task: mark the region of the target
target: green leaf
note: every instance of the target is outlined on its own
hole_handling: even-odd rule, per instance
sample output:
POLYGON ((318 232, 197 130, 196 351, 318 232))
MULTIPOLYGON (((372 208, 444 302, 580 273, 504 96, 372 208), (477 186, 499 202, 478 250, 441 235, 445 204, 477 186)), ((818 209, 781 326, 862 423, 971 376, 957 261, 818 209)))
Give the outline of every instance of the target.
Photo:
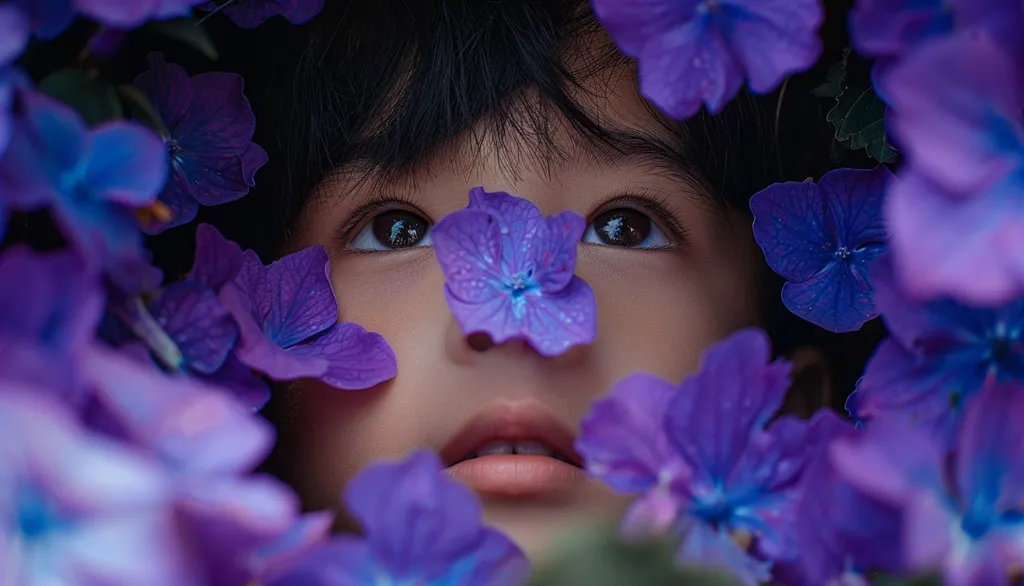
POLYGON ((201 24, 190 18, 179 18, 155 22, 147 25, 146 29, 163 35, 173 40, 177 41, 198 51, 210 60, 218 60, 219 54, 211 38, 206 30, 201 24))
POLYGON ((121 118, 123 114, 122 106, 115 86, 100 79, 83 70, 70 68, 58 71, 42 80, 38 86, 45 94, 66 104, 78 112, 90 126, 104 121, 121 118))
POLYGON ((634 544, 621 541, 614 526, 587 527, 569 537, 557 554, 554 560, 538 568, 529 586, 614 586, 631 585, 656 586, 737 586, 740 582, 723 572, 697 568, 678 568, 673 561, 676 547, 665 541, 654 541, 634 544))
POLYGON ((852 150, 865 149, 870 156, 882 163, 888 162, 894 159, 898 153, 887 140, 885 121, 886 104, 875 94, 871 81, 871 63, 848 50, 842 63, 842 78, 839 84, 841 92, 836 99, 836 104, 827 115, 828 121, 832 123, 836 130, 836 139, 852 150))
POLYGON ((830 68, 827 74, 825 83, 813 89, 811 92, 815 96, 823 98, 838 98, 842 91, 842 80, 845 74, 845 60, 838 62, 830 68))

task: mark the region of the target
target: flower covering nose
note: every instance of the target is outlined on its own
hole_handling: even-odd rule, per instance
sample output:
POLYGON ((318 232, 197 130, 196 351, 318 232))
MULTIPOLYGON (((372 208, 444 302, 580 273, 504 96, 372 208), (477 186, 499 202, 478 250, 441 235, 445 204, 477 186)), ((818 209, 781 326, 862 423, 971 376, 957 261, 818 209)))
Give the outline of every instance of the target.
POLYGON ((497 344, 513 339, 524 339, 543 356, 557 356, 575 345, 592 343, 596 337, 596 301, 590 285, 574 274, 577 246, 586 227, 585 219, 570 210, 545 218, 532 202, 503 192, 489 193, 479 186, 470 191, 469 206, 442 219, 432 230, 436 256, 446 277, 445 297, 464 333, 488 333, 497 344))

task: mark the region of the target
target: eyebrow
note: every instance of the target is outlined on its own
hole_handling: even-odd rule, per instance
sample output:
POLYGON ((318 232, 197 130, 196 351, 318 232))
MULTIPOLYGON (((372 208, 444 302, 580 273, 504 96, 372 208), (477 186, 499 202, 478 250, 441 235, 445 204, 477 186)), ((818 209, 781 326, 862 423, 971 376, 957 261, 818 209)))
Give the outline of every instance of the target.
POLYGON ((682 144, 676 144, 651 134, 632 130, 615 130, 608 132, 608 136, 598 145, 597 154, 608 162, 621 165, 624 158, 629 163, 647 167, 654 173, 675 181, 681 181, 695 187, 693 193, 707 202, 718 202, 713 196, 713 187, 694 159, 682 144))

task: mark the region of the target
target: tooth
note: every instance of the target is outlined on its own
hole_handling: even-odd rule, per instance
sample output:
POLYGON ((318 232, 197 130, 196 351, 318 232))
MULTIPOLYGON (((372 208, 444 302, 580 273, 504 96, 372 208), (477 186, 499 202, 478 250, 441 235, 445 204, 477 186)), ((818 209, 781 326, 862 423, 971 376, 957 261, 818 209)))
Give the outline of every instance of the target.
POLYGON ((502 441, 492 441, 477 449, 476 453, 478 456, 499 455, 514 454, 513 443, 502 441))
POLYGON ((515 453, 517 454, 546 456, 551 457, 554 455, 554 451, 542 443, 534 441, 519 441, 514 444, 515 453))

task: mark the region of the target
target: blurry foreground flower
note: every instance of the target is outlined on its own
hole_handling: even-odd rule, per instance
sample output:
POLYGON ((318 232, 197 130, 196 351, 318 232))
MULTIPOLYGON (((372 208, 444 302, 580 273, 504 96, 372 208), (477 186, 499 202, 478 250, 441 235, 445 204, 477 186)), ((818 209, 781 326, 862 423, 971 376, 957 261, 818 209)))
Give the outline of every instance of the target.
POLYGON ((422 586, 518 586, 524 583, 530 570, 526 558, 510 539, 497 531, 482 524, 482 509, 473 492, 445 475, 437 455, 419 450, 400 463, 383 462, 371 465, 350 483, 345 492, 345 502, 350 512, 361 524, 366 536, 340 535, 307 555, 292 574, 272 583, 272 586, 360 586, 370 584, 416 584, 422 586))
POLYGON ((819 0, 642 0, 625 2, 621 0, 592 0, 594 11, 622 52, 638 60, 640 87, 643 94, 673 118, 684 119, 696 114, 704 104, 711 113, 718 113, 737 93, 747 78, 753 92, 763 94, 774 90, 787 75, 804 70, 815 63, 821 51, 818 29, 824 19, 824 11, 819 0))
POLYGON ((143 127, 131 123, 114 122, 87 129, 82 121, 73 111, 41 94, 25 91, 20 93, 21 114, 15 121, 13 141, 0 161, 0 195, 12 209, 27 211, 49 208, 61 231, 75 249, 94 266, 117 271, 123 266, 145 261, 143 243, 134 212, 153 203, 167 178, 167 156, 159 139, 143 127))
POLYGON ((166 132, 164 139, 171 160, 171 176, 159 199, 171 209, 173 220, 159 228, 164 229, 186 223, 195 218, 199 205, 214 206, 230 202, 245 196, 254 184, 254 173, 268 161, 267 153, 252 141, 256 122, 251 108, 243 93, 243 78, 234 74, 215 72, 201 74, 190 78, 181 66, 167 63, 161 54, 154 53, 149 56, 150 70, 135 79, 134 85, 148 97, 159 113, 166 132))
POLYGON ((83 261, 72 252, 38 253, 17 244, 0 254, 0 372, 0 380, 16 381, 58 391, 63 399, 73 406, 80 401, 82 384, 76 364, 86 345, 91 344, 102 310, 103 296, 97 275, 88 271, 83 261))
POLYGON ((621 492, 646 493, 627 515, 624 532, 635 535, 643 530, 668 531, 681 540, 680 561, 724 567, 734 572, 745 584, 753 585, 768 578, 772 562, 793 559, 798 555, 793 538, 785 529, 798 496, 797 485, 807 458, 808 423, 786 415, 767 425, 781 405, 789 384, 790 365, 782 361, 771 362, 768 338, 761 330, 741 330, 705 351, 699 371, 676 386, 646 374, 634 374, 618 384, 585 418, 577 449, 584 457, 586 468, 621 492))
POLYGON ((803 182, 777 183, 754 195, 749 202, 755 219, 753 227, 755 239, 763 250, 769 266, 788 281, 782 289, 782 301, 791 312, 830 331, 844 332, 857 330, 876 314, 868 267, 886 248, 887 235, 881 216, 883 196, 893 175, 881 165, 873 170, 838 169, 825 174, 819 183, 803 182))
POLYGON ((397 372, 396 357, 384 338, 353 323, 338 323, 338 304, 329 277, 329 260, 323 248, 316 246, 288 255, 265 267, 251 250, 244 253, 240 270, 235 280, 222 286, 220 296, 236 320, 241 335, 235 354, 241 362, 275 380, 292 380, 312 377, 339 389, 364 389, 393 378, 397 372))
POLYGON ((578 246, 586 226, 585 220, 573 211, 545 217, 532 202, 503 192, 488 193, 479 187, 471 190, 469 206, 442 219, 431 231, 436 256, 446 277, 445 295, 452 312, 465 334, 487 333, 497 345, 512 339, 523 339, 543 356, 556 356, 576 345, 592 343, 596 337, 596 301, 592 290, 586 282, 574 275, 578 246))
POLYGON ((149 20, 161 20, 189 16, 192 8, 205 0, 74 0, 75 7, 83 14, 96 20, 105 25, 122 29, 134 28, 149 20))
POLYGON ((1024 67, 989 37, 962 34, 927 44, 887 74, 887 91, 896 114, 890 125, 905 155, 908 164, 889 191, 885 210, 898 272, 905 287, 913 297, 926 298, 947 295, 972 304, 998 305, 1024 294, 1024 210, 1020 195, 1024 188, 1024 120, 1020 115, 1024 102, 1024 67))
POLYGON ((178 586, 192 583, 172 515, 169 477, 160 466, 108 440, 81 431, 73 416, 32 388, 17 388, 0 382, 0 496, 0 569, 6 585, 21 586, 44 584, 104 584, 114 586, 178 586))
POLYGON ((997 308, 971 308, 947 298, 920 303, 908 298, 896 278, 889 258, 885 257, 876 264, 872 274, 877 290, 877 301, 890 335, 876 350, 869 362, 855 392, 848 400, 847 407, 855 419, 865 421, 884 415, 897 416, 912 424, 926 426, 950 438, 965 407, 987 382, 1015 381, 1024 384, 1024 300, 1017 300, 997 308))
POLYGON ((271 17, 281 15, 293 24, 302 24, 310 20, 320 13, 324 5, 324 0, 217 0, 205 2, 198 9, 209 11, 221 11, 239 26, 245 28, 255 28, 271 17))
MULTIPOLYGON (((925 430, 906 426, 904 421, 880 419, 872 423, 863 434, 835 443, 832 449, 832 460, 839 474, 855 488, 902 511, 905 525, 902 534, 901 552, 911 571, 942 570, 946 584, 953 586, 999 586, 1012 584, 1011 575, 1024 564, 1024 472, 1020 455, 1024 440, 1024 428, 1019 423, 1024 417, 1024 388, 1017 384, 989 386, 967 408, 951 453, 925 430)), ((888 545, 880 541, 877 548, 888 545)))

